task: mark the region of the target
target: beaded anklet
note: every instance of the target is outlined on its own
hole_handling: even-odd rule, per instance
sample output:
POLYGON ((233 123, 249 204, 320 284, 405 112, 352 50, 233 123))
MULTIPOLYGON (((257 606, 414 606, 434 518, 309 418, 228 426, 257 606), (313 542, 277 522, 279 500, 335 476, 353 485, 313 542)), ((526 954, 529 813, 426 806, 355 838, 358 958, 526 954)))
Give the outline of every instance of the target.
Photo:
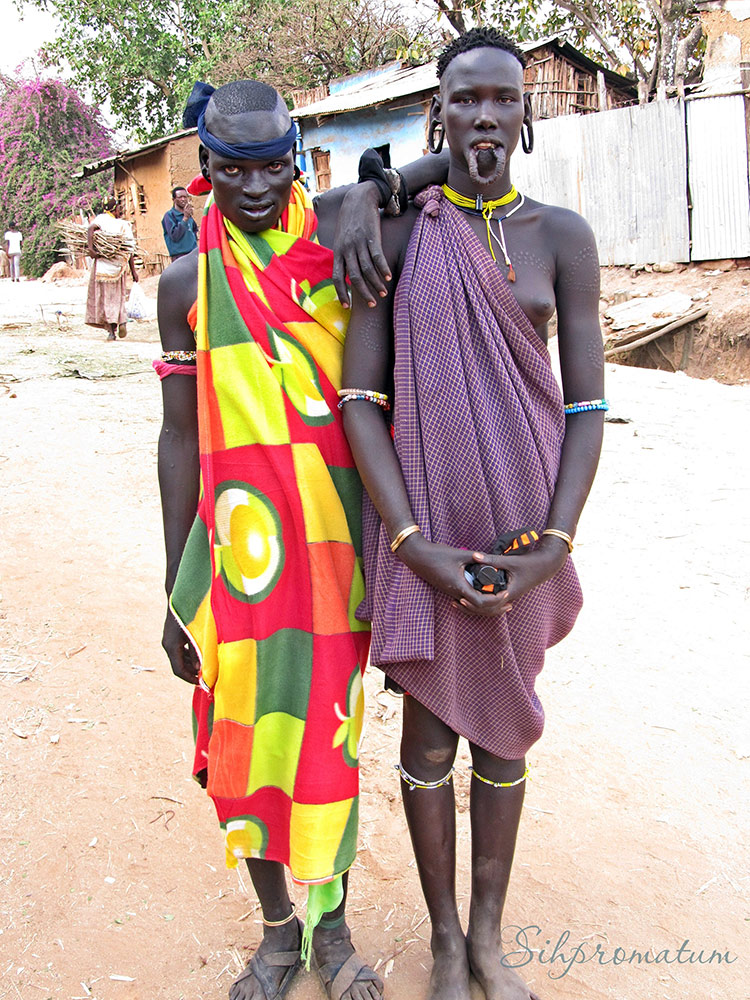
POLYGON ((339 389, 337 394, 340 398, 337 408, 341 409, 345 403, 354 400, 364 400, 375 404, 386 410, 390 409, 387 395, 373 390, 351 388, 339 389))
POLYGON ((393 766, 400 774, 401 779, 409 786, 410 792, 416 788, 428 790, 433 790, 448 784, 452 779, 454 771, 453 765, 449 771, 443 778, 430 782, 422 781, 412 776, 404 769, 403 765, 399 762, 393 766))
POLYGON ((564 409, 565 415, 567 416, 582 412, 598 410, 609 411, 609 405, 605 398, 596 400, 580 401, 565 404, 564 409))
POLYGON ((525 768, 523 775, 519 778, 515 780, 506 782, 494 782, 482 776, 475 770, 473 766, 470 766, 469 769, 474 777, 483 783, 491 786, 495 788, 504 788, 517 786, 526 780, 529 775, 529 768, 525 768))

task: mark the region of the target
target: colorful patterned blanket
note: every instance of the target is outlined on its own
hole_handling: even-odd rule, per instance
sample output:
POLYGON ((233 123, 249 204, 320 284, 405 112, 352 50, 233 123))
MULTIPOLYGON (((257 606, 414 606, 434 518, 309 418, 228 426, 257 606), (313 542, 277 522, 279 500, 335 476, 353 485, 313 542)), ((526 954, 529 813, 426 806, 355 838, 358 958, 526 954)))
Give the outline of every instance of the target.
POLYGON ((235 867, 238 858, 261 858, 285 863, 298 883, 331 883, 350 867, 355 857, 358 809, 358 743, 363 717, 362 675, 369 645, 369 630, 353 614, 364 592, 361 568, 361 487, 336 407, 347 318, 331 283, 332 253, 314 241, 316 220, 304 188, 295 183, 292 201, 278 229, 251 235, 238 230, 210 200, 201 226, 197 327, 198 399, 202 494, 197 518, 188 540, 172 597, 172 607, 201 654, 201 681, 195 695, 196 775, 204 776, 226 838, 227 865, 235 867))

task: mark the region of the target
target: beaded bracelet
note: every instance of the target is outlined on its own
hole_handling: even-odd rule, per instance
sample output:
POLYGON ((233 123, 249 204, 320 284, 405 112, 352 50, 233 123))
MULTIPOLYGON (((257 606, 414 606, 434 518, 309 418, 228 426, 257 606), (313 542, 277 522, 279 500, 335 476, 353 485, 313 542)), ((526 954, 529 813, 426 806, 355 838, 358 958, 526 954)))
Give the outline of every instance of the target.
POLYGON ((373 390, 357 389, 348 388, 339 390, 337 394, 340 398, 337 408, 341 409, 345 403, 354 400, 362 400, 370 402, 386 410, 390 409, 387 395, 373 390))
POLYGON ((197 364, 197 351, 191 351, 175 350, 175 351, 162 352, 161 359, 166 362, 173 362, 185 364, 197 364))
POLYGON ((609 405, 605 398, 596 400, 580 401, 565 404, 564 409, 565 415, 567 416, 586 411, 602 410, 606 411, 609 410, 609 405))

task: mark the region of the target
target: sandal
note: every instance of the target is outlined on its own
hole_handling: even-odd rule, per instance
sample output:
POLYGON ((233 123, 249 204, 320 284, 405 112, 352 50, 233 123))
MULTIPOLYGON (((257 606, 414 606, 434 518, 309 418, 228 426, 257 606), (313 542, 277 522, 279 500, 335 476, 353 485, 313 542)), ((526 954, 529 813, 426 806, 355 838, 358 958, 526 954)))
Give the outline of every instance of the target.
MULTIPOLYGON (((233 982, 232 987, 253 976, 260 986, 266 1000, 279 1000, 284 996, 296 974, 302 966, 301 948, 289 951, 269 952, 263 955, 257 953, 252 956, 248 965, 233 982), (270 969, 287 968, 278 987, 270 969)), ((302 926, 301 922, 297 920, 301 946, 302 926)), ((230 986, 230 1000, 232 996, 232 990, 230 986)))
POLYGON ((361 983, 368 982, 381 982, 378 976, 355 952, 343 963, 339 965, 335 962, 319 965, 315 961, 315 967, 327 995, 332 1000, 340 1000, 355 982, 361 983))

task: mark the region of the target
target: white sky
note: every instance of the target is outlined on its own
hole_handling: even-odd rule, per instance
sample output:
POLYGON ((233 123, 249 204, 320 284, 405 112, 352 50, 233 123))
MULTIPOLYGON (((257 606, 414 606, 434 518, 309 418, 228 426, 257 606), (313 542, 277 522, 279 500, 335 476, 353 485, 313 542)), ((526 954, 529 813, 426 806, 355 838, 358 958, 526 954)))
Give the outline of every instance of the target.
POLYGON ((12 0, 0 0, 0 22, 3 26, 0 36, 0 72, 13 74, 18 66, 26 59, 30 59, 43 43, 52 40, 55 34, 55 21, 51 14, 27 7, 22 20, 12 0))

